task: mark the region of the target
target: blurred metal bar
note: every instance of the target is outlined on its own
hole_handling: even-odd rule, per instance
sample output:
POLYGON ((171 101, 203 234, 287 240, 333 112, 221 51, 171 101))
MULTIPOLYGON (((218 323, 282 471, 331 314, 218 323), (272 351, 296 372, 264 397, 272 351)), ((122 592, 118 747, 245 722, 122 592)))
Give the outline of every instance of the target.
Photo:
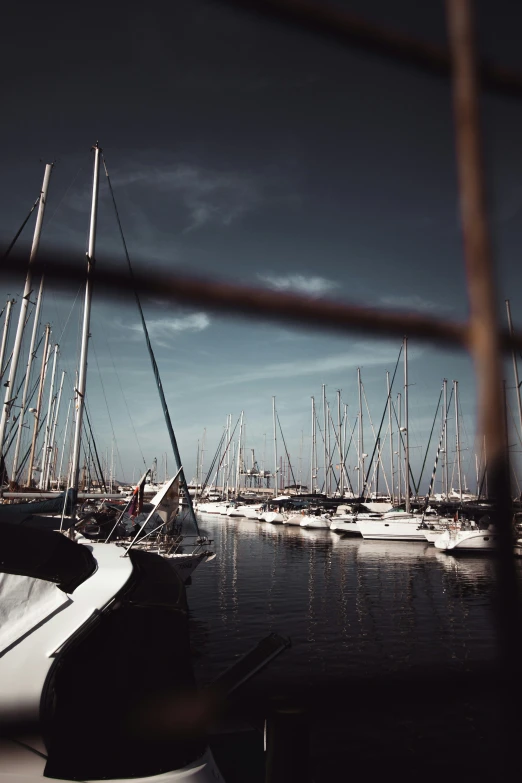
POLYGON ((513 554, 511 497, 508 454, 505 433, 501 354, 497 309, 497 299, 490 243, 481 150, 478 85, 476 71, 471 4, 470 0, 446 0, 449 39, 453 62, 453 92, 460 203, 470 315, 469 324, 469 348, 474 361, 477 383, 479 430, 486 439, 488 451, 490 495, 494 501, 494 514, 499 536, 499 556, 497 560, 498 596, 496 610, 499 650, 506 666, 515 674, 522 650, 520 612, 513 554))
MULTIPOLYGON (((288 323, 306 327, 312 330, 321 329, 345 334, 355 332, 386 337, 402 337, 406 334, 420 341, 428 341, 456 348, 469 348, 469 328, 466 323, 440 319, 420 313, 371 308, 328 299, 315 299, 296 294, 278 292, 263 288, 235 284, 207 277, 203 280, 171 272, 149 260, 143 269, 136 269, 133 283, 122 268, 97 267, 97 280, 96 297, 103 296, 112 300, 118 298, 130 304, 129 294, 134 295, 134 283, 142 296, 193 307, 204 307, 215 312, 263 320, 288 323)), ((57 289, 76 292, 77 286, 85 283, 85 272, 79 263, 73 266, 58 253, 41 252, 34 272, 45 273, 57 289)), ((503 351, 510 351, 512 347, 522 351, 522 334, 516 332, 512 338, 508 329, 499 334, 500 345, 503 351)), ((12 260, 18 262, 3 271, 4 278, 16 278, 18 264, 23 264, 25 259, 12 253, 12 260)))
MULTIPOLYGON (((298 27, 314 34, 332 39, 351 48, 358 48, 374 54, 391 58, 429 73, 448 78, 451 73, 451 56, 447 48, 416 39, 399 31, 379 26, 330 3, 321 3, 310 0, 218 0, 220 4, 255 12, 289 25, 294 29, 298 27)), ((481 61, 478 66, 482 88, 522 99, 522 73, 481 61)))

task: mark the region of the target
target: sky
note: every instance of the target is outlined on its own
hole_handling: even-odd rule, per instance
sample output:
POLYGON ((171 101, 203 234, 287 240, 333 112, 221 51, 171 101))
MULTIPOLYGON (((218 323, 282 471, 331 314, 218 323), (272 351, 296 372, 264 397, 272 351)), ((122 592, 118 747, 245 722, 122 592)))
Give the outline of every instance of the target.
MULTIPOLYGON (((45 162, 55 161, 41 246, 66 250, 73 264, 85 264, 92 177, 92 145, 97 139, 103 148, 133 263, 155 275, 169 270, 368 305, 413 309, 451 319, 465 319, 467 312, 449 82, 417 72, 408 67, 236 9, 215 0, 179 0, 175 3, 106 3, 98 15, 91 6, 10 6, 6 23, 12 33, 2 50, 2 89, 0 242, 7 247, 40 190, 45 162)), ((373 425, 377 430, 386 400, 386 371, 393 373, 401 341, 334 335, 249 320, 147 300, 143 303, 187 477, 194 476, 198 443, 206 430, 204 466, 209 467, 229 413, 235 421, 244 410, 246 449, 270 470, 273 462, 272 399, 273 395, 294 469, 301 457, 303 481, 309 481, 312 395, 320 403, 323 383, 333 410, 340 388, 351 428, 357 415, 357 370, 359 366, 373 425)), ((131 481, 156 459, 173 471, 173 459, 134 302, 111 304, 93 297, 87 401, 99 453, 115 452, 115 475, 131 481)), ((485 159, 500 308, 509 297, 515 324, 522 327, 522 277, 518 255, 522 237, 522 103, 486 93, 482 102, 485 159)), ((464 469, 471 490, 475 483, 475 402, 472 364, 465 355, 409 340, 410 445, 413 472, 418 476, 444 378, 459 381, 464 469)), ((348 0, 335 5, 436 44, 446 41, 443 2, 348 0)), ((476 3, 480 51, 487 59, 522 70, 519 41, 522 10, 514 1, 476 3)), ((66 409, 74 384, 83 289, 70 296, 46 291, 43 322, 50 322, 66 376, 58 436, 63 437, 66 409)), ((125 276, 125 261, 104 177, 101 178, 96 263, 119 260, 125 276)), ((24 269, 17 282, 3 280, 1 300, 21 295, 24 269)), ((365 412, 365 452, 373 448, 372 424, 365 412)), ((439 430, 435 430, 423 482, 431 471, 439 430)), ((515 413, 512 372, 505 364, 511 411, 515 413)), ((32 224, 23 233, 20 247, 30 247, 32 224)), ((522 450, 518 431, 512 430, 513 453, 522 450)), ((394 398, 403 381, 400 369, 393 392, 394 398)))

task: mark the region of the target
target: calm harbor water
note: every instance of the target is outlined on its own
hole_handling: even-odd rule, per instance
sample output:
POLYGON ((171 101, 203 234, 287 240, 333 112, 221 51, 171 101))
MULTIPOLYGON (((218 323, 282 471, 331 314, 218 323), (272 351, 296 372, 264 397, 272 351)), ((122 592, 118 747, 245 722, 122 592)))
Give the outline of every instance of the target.
MULTIPOLYGON (((200 523, 212 540, 217 559, 198 568, 188 592, 192 621, 192 642, 197 654, 194 664, 199 682, 206 682, 225 669, 271 631, 290 637, 293 645, 256 677, 256 687, 275 696, 285 684, 295 688, 322 687, 332 690, 332 683, 347 676, 364 677, 405 674, 420 669, 429 677, 430 670, 444 668, 449 672, 464 672, 495 659, 496 652, 493 605, 495 584, 494 563, 490 557, 454 558, 417 542, 376 542, 341 537, 328 531, 308 531, 297 528, 201 514, 200 523)), ((332 780, 350 743, 355 743, 363 770, 370 754, 384 753, 390 764, 409 758, 409 773, 427 775, 431 755, 436 769, 442 747, 474 757, 466 766, 468 773, 474 764, 479 776, 492 762, 483 740, 491 740, 492 706, 483 704, 478 693, 476 703, 454 704, 449 693, 447 704, 432 704, 429 683, 425 687, 425 702, 414 710, 399 698, 392 704, 369 703, 355 716, 348 699, 345 712, 311 716, 312 757, 315 781, 332 780)))

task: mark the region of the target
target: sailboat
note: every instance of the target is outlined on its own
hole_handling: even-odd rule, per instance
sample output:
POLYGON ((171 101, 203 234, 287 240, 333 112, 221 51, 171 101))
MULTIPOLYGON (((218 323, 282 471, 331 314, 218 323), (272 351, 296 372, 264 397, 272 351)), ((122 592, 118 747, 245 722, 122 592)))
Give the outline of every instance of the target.
POLYGON ((409 541, 426 541, 423 531, 419 529, 422 519, 411 511, 410 498, 409 458, 408 391, 408 366, 407 339, 405 336, 403 346, 404 354, 404 410, 405 414, 404 427, 399 427, 399 437, 401 442, 404 433, 405 487, 405 508, 396 507, 383 514, 380 519, 370 518, 363 519, 359 517, 357 521, 356 526, 364 539, 409 541))
POLYGON ((498 537, 496 529, 494 525, 490 523, 487 515, 477 524, 473 522, 467 523, 461 527, 456 524, 449 526, 447 530, 439 535, 434 542, 436 548, 443 551, 454 554, 461 552, 475 552, 496 550, 498 547, 498 537))

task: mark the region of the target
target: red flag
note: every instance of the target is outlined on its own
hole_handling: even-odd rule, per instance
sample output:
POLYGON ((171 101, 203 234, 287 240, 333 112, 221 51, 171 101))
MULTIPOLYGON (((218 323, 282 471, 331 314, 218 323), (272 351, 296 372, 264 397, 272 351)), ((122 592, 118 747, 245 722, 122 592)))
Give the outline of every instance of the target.
POLYGON ((144 489, 149 471, 147 471, 142 478, 134 490, 127 512, 131 518, 138 516, 143 510, 144 489))

